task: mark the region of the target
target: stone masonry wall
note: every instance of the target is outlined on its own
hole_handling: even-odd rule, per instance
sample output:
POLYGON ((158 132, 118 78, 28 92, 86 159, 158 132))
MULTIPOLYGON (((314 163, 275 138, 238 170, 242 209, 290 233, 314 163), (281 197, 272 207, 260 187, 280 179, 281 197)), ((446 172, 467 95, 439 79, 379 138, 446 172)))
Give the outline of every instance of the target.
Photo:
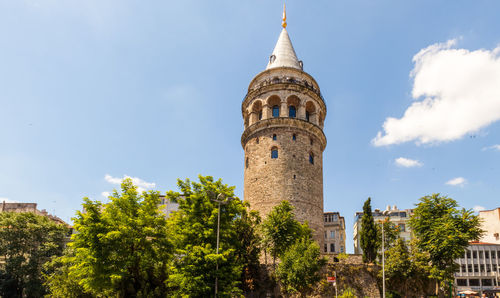
POLYGON ((319 141, 305 131, 290 127, 283 127, 264 130, 256 134, 245 146, 245 162, 244 199, 250 203, 251 208, 259 211, 262 217, 266 216, 272 208, 284 200, 288 200, 295 208, 296 217, 300 222, 308 221, 311 228, 316 231, 316 239, 323 239, 323 187, 322 164, 322 152, 319 141), (275 146, 278 150, 278 159, 271 159, 271 150, 275 146), (309 153, 314 153, 314 165, 309 162, 309 153), (272 140, 275 133, 277 140, 272 140), (292 140, 295 133, 296 139, 292 140))

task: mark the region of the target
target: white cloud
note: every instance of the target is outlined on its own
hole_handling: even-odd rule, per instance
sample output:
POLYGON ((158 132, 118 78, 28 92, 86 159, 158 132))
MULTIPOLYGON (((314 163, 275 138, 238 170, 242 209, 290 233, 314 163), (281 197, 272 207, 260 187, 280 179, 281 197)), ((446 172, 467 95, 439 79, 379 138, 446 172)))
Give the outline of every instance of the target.
MULTIPOLYGON (((123 178, 113 177, 107 173, 104 178, 108 183, 112 184, 119 185, 122 183, 123 179, 128 178, 132 179, 133 184, 137 186, 139 192, 142 192, 148 189, 151 189, 157 186, 154 182, 147 182, 137 177, 133 177, 126 175, 125 174, 123 178)), ((106 192, 104 192, 100 194, 102 195, 106 192)))
POLYGON ((422 163, 417 160, 414 160, 402 157, 400 157, 396 159, 395 160, 396 165, 403 167, 408 167, 406 168, 413 167, 419 167, 423 165, 422 163))
POLYGON ((467 182, 465 178, 461 177, 456 177, 446 182, 446 185, 457 186, 462 186, 467 182))
POLYGON ((487 146, 489 147, 485 147, 481 150, 485 151, 488 150, 493 150, 500 151, 500 144, 496 144, 498 145, 487 146))
POLYGON ((485 210, 485 207, 477 205, 473 207, 474 212, 479 213, 477 212, 481 211, 485 210))
POLYGON ((8 198, 4 197, 0 197, 0 203, 4 202, 5 201, 7 203, 18 203, 18 201, 12 200, 8 198))
POLYGON ((101 197, 102 196, 106 198, 108 198, 109 197, 111 193, 107 191, 105 191, 101 193, 101 197))
POLYGON ((474 133, 496 121, 500 120, 500 46, 492 50, 477 50, 473 51, 451 48, 456 44, 456 40, 451 40, 443 44, 435 44, 423 49, 413 57, 415 66, 410 75, 414 78, 412 96, 416 101, 409 106, 401 118, 388 117, 383 124, 383 128, 371 142, 376 146, 383 146, 413 141, 419 144, 434 143, 457 140, 468 133, 474 133))

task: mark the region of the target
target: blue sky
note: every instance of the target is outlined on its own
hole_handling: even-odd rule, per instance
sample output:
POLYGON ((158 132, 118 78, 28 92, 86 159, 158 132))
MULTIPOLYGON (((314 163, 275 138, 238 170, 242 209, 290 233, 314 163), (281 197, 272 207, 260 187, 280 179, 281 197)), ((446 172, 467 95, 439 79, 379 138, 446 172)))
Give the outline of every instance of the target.
MULTIPOLYGON (((79 207, 83 196, 104 200, 102 193, 111 191, 124 175, 135 177, 143 188, 164 191, 176 188, 176 178, 194 178, 199 174, 221 177, 242 197, 243 167, 241 102, 251 79, 264 69, 281 30, 282 1, 83 1, 0 1, 0 198, 11 201, 33 202, 68 221, 79 207)), ((409 209, 424 195, 439 192, 455 199, 465 208, 483 207, 490 209, 500 206, 500 76, 499 1, 287 1, 288 30, 299 59, 304 60, 304 70, 315 77, 320 86, 328 108, 324 129, 328 142, 324 155, 325 211, 340 211, 347 223, 347 251, 352 251, 352 228, 354 211, 359 211, 368 196, 372 197, 372 208, 384 208, 387 204, 409 209)))

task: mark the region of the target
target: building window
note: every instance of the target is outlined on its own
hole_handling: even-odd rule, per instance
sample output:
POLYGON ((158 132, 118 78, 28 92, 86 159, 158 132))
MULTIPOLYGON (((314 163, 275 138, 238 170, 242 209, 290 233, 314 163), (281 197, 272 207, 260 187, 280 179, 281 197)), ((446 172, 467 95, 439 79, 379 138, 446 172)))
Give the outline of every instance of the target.
POLYGON ((273 140, 277 140, 277 135, 275 134, 273 134, 272 137, 273 140))
POLYGON ((256 144, 259 144, 259 138, 256 138, 256 144))
POLYGON ((296 141, 296 134, 293 134, 292 136, 292 140, 295 141, 296 141))
POLYGON ((258 120, 262 120, 262 111, 259 111, 258 116, 258 120))
POLYGON ((467 265, 463 264, 461 266, 461 272, 464 273, 466 272, 466 266, 467 265))
POLYGON ((278 157, 278 150, 277 148, 273 148, 272 150, 271 148, 271 158, 273 159, 277 159, 278 157))
POLYGON ((469 279, 469 286, 480 286, 479 279, 469 279))
POLYGON ((249 166, 249 160, 247 156, 245 164, 246 168, 250 167, 249 166))
POLYGON ((289 117, 294 118, 296 117, 296 110, 295 106, 289 106, 289 117))
POLYGON ((324 234, 326 240, 327 237, 327 232, 326 230, 324 234))
POLYGON ((344 252, 344 248, 342 245, 340 248, 340 252, 343 253, 344 252))
POLYGON ((493 286, 492 280, 490 279, 483 279, 481 280, 482 286, 493 286))
POLYGON ((333 231, 330 231, 330 238, 335 238, 335 230, 331 230, 333 231))
POLYGON ((337 221, 338 219, 338 215, 337 214, 333 214, 333 221, 337 221))
POLYGON ((330 252, 333 252, 331 253, 335 252, 335 245, 336 244, 332 243, 330 245, 330 252))
POLYGON ((310 138, 310 145, 313 145, 313 140, 314 139, 310 138))
POLYGON ((468 249, 466 253, 467 259, 470 259, 471 257, 471 251, 469 250, 468 249))
POLYGON ((280 111, 280 109, 278 105, 274 105, 276 106, 273 106, 272 111, 272 116, 276 118, 277 117, 279 117, 280 111))
POLYGON ((456 282, 457 282, 457 286, 467 286, 467 279, 457 279, 456 282))
POLYGON ((400 224, 398 225, 399 229, 399 232, 405 232, 405 224, 400 224))
POLYGON ((314 156, 311 152, 309 155, 309 160, 310 164, 314 164, 314 156))
POLYGON ((490 253, 489 255, 489 251, 485 251, 484 254, 486 259, 489 259, 490 253))
POLYGON ((479 258, 482 259, 483 257, 483 251, 479 251, 479 258))
POLYGON ((324 247, 324 251, 326 254, 327 250, 327 245, 325 242, 324 247))
POLYGON ((307 110, 306 113, 306 121, 308 121, 309 123, 310 119, 310 114, 307 110))
POLYGON ((473 259, 477 259, 477 251, 472 251, 472 257, 473 259))

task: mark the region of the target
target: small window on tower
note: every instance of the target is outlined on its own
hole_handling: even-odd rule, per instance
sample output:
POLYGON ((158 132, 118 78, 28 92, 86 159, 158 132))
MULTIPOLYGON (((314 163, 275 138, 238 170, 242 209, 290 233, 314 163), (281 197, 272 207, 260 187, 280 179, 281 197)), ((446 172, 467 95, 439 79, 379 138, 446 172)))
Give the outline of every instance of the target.
POLYGON ((275 134, 273 134, 272 138, 273 140, 277 140, 277 135, 275 134))
POLYGON ((310 121, 310 115, 309 111, 306 111, 306 121, 310 122, 308 121, 310 121))
POLYGON ((289 117, 294 118, 296 117, 296 110, 295 106, 290 106, 289 109, 289 117))
POLYGON ((310 138, 310 145, 313 145, 313 140, 314 139, 310 138))
POLYGON ((259 138, 256 138, 256 144, 259 144, 259 138))
POLYGON ((262 120, 262 111, 259 111, 258 116, 258 120, 262 120))
POLYGON ((274 147, 271 150, 271 158, 273 159, 277 159, 278 157, 278 149, 274 147))
POLYGON ((292 136, 292 140, 295 141, 296 141, 296 134, 293 134, 292 136))
POLYGON ((279 117, 280 111, 280 109, 278 105, 275 105, 274 107, 273 105, 272 112, 273 117, 279 117))
POLYGON ((310 164, 314 164, 314 156, 311 152, 309 155, 309 160, 310 164))
POLYGON ((250 167, 249 166, 249 160, 247 156, 245 164, 246 168, 250 167))

